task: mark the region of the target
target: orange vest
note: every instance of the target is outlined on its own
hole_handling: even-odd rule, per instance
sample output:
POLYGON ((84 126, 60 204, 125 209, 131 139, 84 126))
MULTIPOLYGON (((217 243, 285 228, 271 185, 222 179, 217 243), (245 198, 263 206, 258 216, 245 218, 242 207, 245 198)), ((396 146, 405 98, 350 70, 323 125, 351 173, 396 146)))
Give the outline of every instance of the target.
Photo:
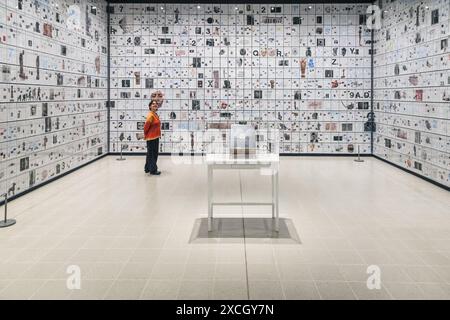
POLYGON ((150 111, 147 116, 146 121, 144 127, 144 136, 145 140, 153 140, 159 138, 161 135, 161 131, 160 120, 157 114, 151 111, 150 111))

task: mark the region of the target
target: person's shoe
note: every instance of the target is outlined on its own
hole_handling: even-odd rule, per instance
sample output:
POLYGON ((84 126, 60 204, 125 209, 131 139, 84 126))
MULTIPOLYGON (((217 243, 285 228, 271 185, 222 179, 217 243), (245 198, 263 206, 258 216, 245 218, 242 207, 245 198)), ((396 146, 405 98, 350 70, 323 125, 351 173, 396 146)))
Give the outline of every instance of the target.
POLYGON ((149 174, 153 175, 159 175, 162 173, 159 171, 157 171, 149 174))

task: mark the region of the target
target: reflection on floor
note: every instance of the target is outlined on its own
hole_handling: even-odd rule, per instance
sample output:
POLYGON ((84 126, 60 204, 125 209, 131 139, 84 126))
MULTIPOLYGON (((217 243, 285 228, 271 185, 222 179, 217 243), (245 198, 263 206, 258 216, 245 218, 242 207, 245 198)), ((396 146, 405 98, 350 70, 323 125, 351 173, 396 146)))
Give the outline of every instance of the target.
MULTIPOLYGON (((193 232, 190 239, 190 243, 210 243, 225 242, 227 238, 238 238, 253 239, 251 238, 266 239, 269 243, 300 244, 300 239, 291 220, 282 218, 279 219, 279 232, 275 231, 275 220, 271 218, 245 218, 247 217, 233 218, 224 217, 213 219, 213 230, 208 232, 208 218, 203 218, 197 219, 194 225, 193 232)), ((271 215, 266 213, 265 216, 271 215)))
MULTIPOLYGON (((335 299, 450 299, 450 198, 448 192, 374 159, 368 159, 363 163, 356 163, 350 158, 282 158, 280 172, 280 213, 282 229, 279 238, 271 232, 270 208, 254 207, 215 207, 215 231, 209 234, 205 231, 207 210, 206 166, 199 164, 181 164, 168 157, 161 157, 159 164, 163 174, 157 177, 145 175, 143 169, 144 157, 129 157, 121 163, 112 155, 10 203, 10 216, 18 221, 17 225, 8 229, 0 229, 0 299, 335 299), (381 287, 378 291, 367 288, 367 268, 372 265, 380 267, 381 287), (81 289, 68 290, 67 280, 74 272, 68 266, 78 266, 81 273, 81 289)), ((219 201, 251 201, 266 200, 271 194, 269 177, 246 171, 217 171, 214 189, 219 201)))

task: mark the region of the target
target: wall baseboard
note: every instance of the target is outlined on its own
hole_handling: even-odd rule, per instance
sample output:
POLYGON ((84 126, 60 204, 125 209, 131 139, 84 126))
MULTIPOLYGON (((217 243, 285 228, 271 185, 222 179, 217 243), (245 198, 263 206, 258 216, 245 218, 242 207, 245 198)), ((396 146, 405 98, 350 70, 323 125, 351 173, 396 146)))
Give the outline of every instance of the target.
MULTIPOLYGON (((103 158, 109 155, 110 154, 106 153, 102 155, 79 166, 75 168, 63 173, 44 182, 17 194, 9 198, 8 196, 8 202, 12 201, 31 192, 40 188, 65 176, 74 172, 82 168, 103 158)), ((5 200, 1 200, 3 201, 0 201, 0 206, 4 205, 5 200)))
POLYGON ((445 190, 450 191, 450 187, 440 183, 436 181, 421 175, 413 171, 409 170, 394 163, 380 157, 376 155, 372 155, 375 159, 379 160, 395 167, 405 172, 413 175, 434 185, 444 189, 445 190))
MULTIPOLYGON (((361 154, 360 157, 363 158, 368 158, 372 157, 376 159, 384 162, 413 175, 435 185, 448 191, 450 191, 450 187, 423 176, 407 169, 397 165, 382 158, 378 156, 371 154, 361 154)), ((280 156, 287 157, 327 157, 350 158, 356 158, 358 154, 343 154, 321 153, 315 153, 317 154, 312 153, 308 154, 302 153, 287 153, 289 154, 280 153, 280 156)), ((145 156, 145 153, 123 153, 124 156, 145 156)), ((185 156, 199 156, 205 154, 195 153, 189 153, 185 156)), ((172 153, 160 153, 161 156, 170 156, 172 153)), ((120 155, 120 153, 110 153, 110 155, 120 155)))
MULTIPOLYGON (((303 153, 281 153, 278 155, 285 157, 353 157, 357 158, 357 154, 345 154, 323 153, 313 153, 309 154, 303 153)), ((147 153, 139 152, 131 152, 125 153, 125 152, 121 154, 124 156, 145 156, 146 154, 147 153)), ((206 154, 202 153, 186 153, 183 155, 188 156, 203 156, 206 154)), ((160 156, 170 156, 173 154, 171 153, 159 153, 160 156)), ((362 154, 359 156, 364 157, 370 157, 373 155, 369 154, 362 154)), ((114 152, 113 152, 108 155, 113 155, 120 156, 120 153, 114 152)))
MULTIPOLYGON (((63 177, 76 171, 84 167, 108 156, 119 156, 121 153, 106 153, 76 168, 70 170, 64 173, 49 180, 20 193, 8 198, 8 202, 12 201, 16 199, 42 187, 63 177)), ((367 158, 372 157, 395 167, 405 172, 413 175, 447 191, 450 191, 450 187, 423 176, 400 166, 378 156, 369 154, 362 154, 361 157, 367 158)), ((285 154, 280 153, 280 156, 289 157, 355 157, 358 155, 350 154, 325 154, 327 153, 319 154, 291 154, 293 153, 285 154)), ((123 156, 145 156, 145 153, 122 153, 123 156)), ((160 156, 170 156, 172 153, 161 153, 160 156)), ((196 156, 203 155, 205 154, 186 154, 186 156, 196 156)), ((4 200, 0 201, 0 206, 4 205, 4 200)))

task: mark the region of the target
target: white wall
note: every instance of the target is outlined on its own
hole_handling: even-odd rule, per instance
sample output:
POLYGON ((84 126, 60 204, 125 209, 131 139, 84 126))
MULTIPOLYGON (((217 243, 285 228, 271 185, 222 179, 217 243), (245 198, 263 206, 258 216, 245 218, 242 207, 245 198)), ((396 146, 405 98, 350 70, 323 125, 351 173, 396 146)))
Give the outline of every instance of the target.
POLYGON ((111 151, 120 151, 118 141, 125 140, 128 152, 144 152, 145 148, 140 127, 147 112, 151 92, 160 89, 166 94, 166 101, 161 112, 161 118, 164 123, 161 152, 203 152, 206 147, 203 143, 202 134, 208 127, 245 120, 264 128, 280 128, 281 153, 323 153, 340 154, 355 153, 359 145, 362 153, 370 153, 370 134, 364 131, 363 125, 370 108, 370 32, 365 29, 365 23, 360 21, 360 15, 365 15, 367 5, 344 4, 326 5, 303 4, 249 5, 210 5, 194 4, 116 4, 111 19, 113 31, 111 35, 111 95, 115 105, 111 114, 111 151), (196 67, 193 63, 198 57, 201 63, 196 67), (302 59, 304 63, 304 77, 302 77, 302 59), (296 24, 301 17, 301 24, 296 24))
POLYGON ((376 33, 376 54, 374 58, 374 107, 376 115, 377 129, 374 141, 374 153, 379 156, 393 163, 445 185, 450 186, 450 5, 450 0, 430 0, 424 1, 398 0, 394 2, 383 0, 381 4, 384 15, 382 22, 382 30, 376 33), (437 14, 437 20, 432 20, 433 11, 437 14))
POLYGON ((8 0, 0 2, 0 157, 1 161, 0 172, 1 193, 9 190, 9 196, 16 195, 93 159, 107 151, 107 114, 106 109, 107 87, 107 32, 106 1, 24 0, 8 0))

